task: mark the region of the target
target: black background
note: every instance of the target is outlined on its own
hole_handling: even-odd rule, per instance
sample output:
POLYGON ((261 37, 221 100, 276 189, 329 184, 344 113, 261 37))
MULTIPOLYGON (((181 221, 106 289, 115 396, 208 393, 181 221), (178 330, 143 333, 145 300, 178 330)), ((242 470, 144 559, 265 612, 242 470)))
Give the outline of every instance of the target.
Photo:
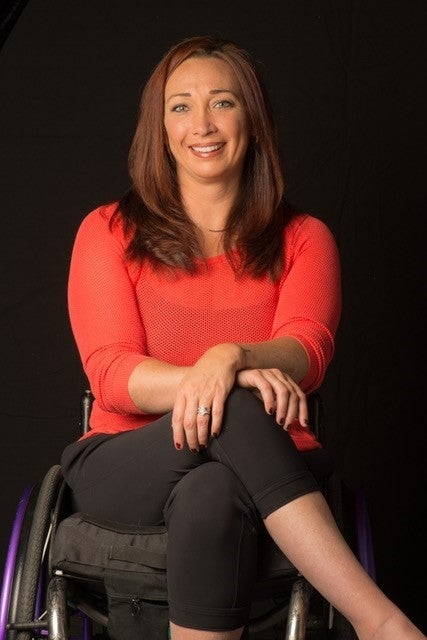
POLYGON ((78 436, 79 395, 86 386, 69 326, 66 305, 66 283, 71 247, 78 224, 88 211, 104 201, 119 195, 128 186, 127 155, 136 120, 139 94, 148 75, 164 51, 180 37, 208 33, 238 40, 259 62, 271 93, 278 120, 290 200, 326 221, 338 241, 342 262, 344 308, 334 359, 322 389, 328 428, 327 443, 347 484, 364 491, 371 516, 378 583, 425 630, 427 626, 425 575, 426 456, 425 385, 425 272, 426 102, 425 98, 427 5, 424 1, 288 0, 253 3, 233 0, 171 2, 31 0, 23 3, 6 1, 0 7, 0 62, 1 308, 1 460, 0 551, 2 564, 17 503, 26 484, 40 480, 51 464, 57 463, 63 446, 78 436))

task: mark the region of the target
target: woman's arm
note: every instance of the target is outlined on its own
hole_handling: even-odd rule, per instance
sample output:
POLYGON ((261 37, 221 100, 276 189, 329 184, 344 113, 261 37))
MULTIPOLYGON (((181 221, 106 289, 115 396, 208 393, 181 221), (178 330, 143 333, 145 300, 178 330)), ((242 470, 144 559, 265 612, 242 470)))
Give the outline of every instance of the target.
MULTIPOLYGON (((78 231, 73 248, 69 277, 68 298, 71 323, 84 368, 97 401, 104 410, 117 413, 139 413, 155 414, 167 412, 173 408, 178 388, 184 378, 189 372, 189 367, 175 365, 148 356, 144 329, 136 301, 135 284, 139 277, 138 267, 126 263, 123 257, 126 241, 117 227, 111 232, 109 225, 109 208, 101 208, 87 215, 78 231)), ((225 387, 235 384, 236 371, 246 366, 267 366, 269 360, 266 348, 261 345, 252 345, 250 362, 248 352, 236 348, 236 345, 219 345, 207 351, 192 375, 201 377, 206 376, 213 382, 219 371, 227 380, 225 387), (265 356, 257 365, 253 355, 262 351, 265 356)), ((280 349, 276 347, 277 361, 281 361, 280 349)), ((288 372, 297 375, 292 367, 288 372)))
POLYGON ((240 344, 243 352, 244 362, 243 369, 269 368, 276 368, 291 376, 295 382, 299 383, 306 377, 309 367, 309 361, 307 353, 300 342, 295 338, 291 336, 284 336, 282 337, 274 338, 266 342, 258 343, 244 343, 240 344))
POLYGON ((220 432, 224 400, 234 384, 252 389, 264 402, 266 411, 276 413, 276 420, 286 427, 290 419, 298 416, 303 425, 306 412, 305 396, 298 384, 305 390, 320 381, 333 350, 333 335, 337 321, 336 291, 330 283, 338 280, 333 268, 337 250, 326 227, 303 229, 292 236, 297 239, 287 249, 288 263, 285 270, 270 340, 259 343, 232 343, 218 344, 206 350, 193 366, 177 366, 148 356, 145 333, 136 301, 135 283, 139 276, 138 266, 125 263, 124 256, 125 240, 117 229, 112 234, 108 225, 108 217, 103 208, 87 216, 79 229, 73 250, 69 281, 69 306, 71 323, 84 367, 99 405, 106 411, 118 413, 162 413, 173 409, 173 419, 178 434, 176 442, 185 440, 185 429, 197 430, 200 420, 207 438, 206 417, 197 416, 197 406, 211 406, 210 432, 220 432))
POLYGON ((137 268, 124 261, 125 239, 118 225, 112 232, 109 227, 110 217, 114 206, 100 208, 88 214, 81 223, 74 242, 71 258, 68 285, 68 306, 71 325, 82 363, 92 391, 99 405, 104 411, 121 414, 131 414, 139 411, 129 394, 128 387, 129 378, 133 370, 147 358, 146 338, 136 301, 134 282, 137 277, 137 268))
POLYGON ((340 271, 338 250, 333 235, 323 222, 310 216, 302 216, 291 231, 287 230, 286 262, 270 340, 257 343, 223 344, 208 349, 196 365, 184 374, 178 387, 173 413, 173 421, 175 442, 181 445, 186 439, 190 447, 198 448, 198 444, 206 444, 209 433, 218 433, 221 427, 224 402, 233 384, 252 389, 263 401, 266 411, 275 414, 277 422, 287 428, 297 417, 302 425, 307 425, 308 413, 305 392, 310 392, 321 384, 334 351, 334 335, 339 322, 341 306, 340 271), (197 415, 197 406, 211 407, 211 420, 197 415))
POLYGON ((138 409, 144 413, 161 414, 172 410, 175 400, 178 386, 189 369, 189 367, 181 367, 166 363, 153 358, 145 360, 137 365, 130 375, 128 386, 129 394, 133 402, 138 409))

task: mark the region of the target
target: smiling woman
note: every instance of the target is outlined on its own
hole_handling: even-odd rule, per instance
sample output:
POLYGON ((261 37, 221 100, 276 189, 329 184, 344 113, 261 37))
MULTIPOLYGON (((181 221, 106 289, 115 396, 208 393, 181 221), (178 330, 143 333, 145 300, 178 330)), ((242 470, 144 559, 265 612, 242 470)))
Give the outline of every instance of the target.
MULTIPOLYGON (((204 231, 209 228, 225 229, 228 214, 237 192, 249 142, 249 138, 245 106, 242 92, 234 72, 228 63, 214 58, 194 57, 183 62, 170 76, 165 86, 165 112, 164 121, 170 153, 175 159, 181 194, 188 214, 198 228, 206 245, 211 237, 203 238, 204 231), (207 185, 212 185, 212 199, 217 200, 218 188, 222 191, 222 207, 201 206, 200 189, 206 194, 207 185)), ((207 253, 221 252, 220 246, 208 244, 207 253)))
POLYGON ((235 43, 202 36, 183 40, 168 51, 153 72, 143 92, 138 123, 128 161, 133 186, 119 201, 101 206, 85 216, 74 243, 69 278, 69 310, 74 336, 95 398, 89 433, 65 449, 61 463, 76 509, 96 517, 129 524, 166 525, 168 533, 168 595, 172 640, 236 640, 247 624, 256 575, 258 535, 267 530, 282 551, 317 590, 350 621, 361 640, 420 640, 425 637, 383 593, 356 559, 340 533, 318 485, 319 469, 330 469, 330 458, 309 428, 306 394, 319 387, 334 353, 334 339, 341 311, 340 268, 336 243, 328 227, 313 215, 292 210, 285 197, 276 128, 267 94, 248 53, 235 43))

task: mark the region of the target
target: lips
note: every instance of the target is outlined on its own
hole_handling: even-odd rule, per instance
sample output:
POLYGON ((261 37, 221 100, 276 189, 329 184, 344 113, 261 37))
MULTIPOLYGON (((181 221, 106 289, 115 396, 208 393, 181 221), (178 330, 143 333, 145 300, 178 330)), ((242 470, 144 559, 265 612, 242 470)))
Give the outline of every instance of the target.
POLYGON ((218 144, 207 145, 201 146, 191 146, 192 150, 198 153, 210 153, 216 151, 217 151, 223 147, 225 143, 220 143, 218 144))

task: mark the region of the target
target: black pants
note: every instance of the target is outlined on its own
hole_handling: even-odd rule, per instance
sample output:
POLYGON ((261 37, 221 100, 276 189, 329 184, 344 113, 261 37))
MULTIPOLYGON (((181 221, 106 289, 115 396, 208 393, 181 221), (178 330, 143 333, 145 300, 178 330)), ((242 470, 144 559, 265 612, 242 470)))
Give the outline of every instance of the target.
POLYGON ((99 435, 70 445, 65 449, 61 462, 65 479, 71 488, 75 509, 97 517, 127 523, 155 525, 165 522, 168 530, 168 586, 170 617, 177 624, 186 627, 210 630, 229 630, 245 625, 248 619, 252 590, 256 577, 258 535, 263 529, 262 519, 283 505, 302 495, 320 489, 316 479, 330 471, 330 460, 325 450, 300 453, 287 433, 266 413, 262 404, 250 391, 235 388, 227 398, 222 430, 218 438, 210 440, 207 450, 201 453, 192 453, 186 448, 178 452, 173 445, 170 413, 147 426, 115 435, 99 435))

